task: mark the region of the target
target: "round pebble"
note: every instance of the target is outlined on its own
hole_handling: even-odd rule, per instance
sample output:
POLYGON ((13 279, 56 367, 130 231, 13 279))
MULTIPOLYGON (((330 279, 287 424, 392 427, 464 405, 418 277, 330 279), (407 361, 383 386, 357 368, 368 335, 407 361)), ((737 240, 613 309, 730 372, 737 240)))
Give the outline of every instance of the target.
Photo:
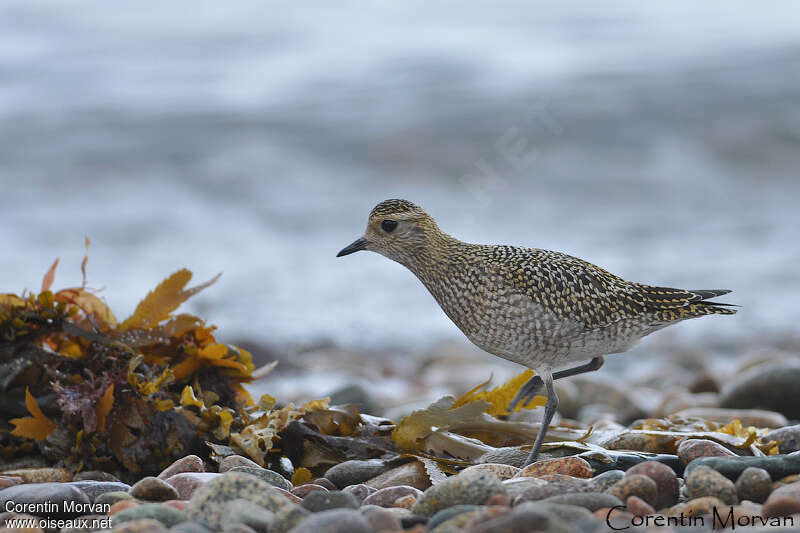
POLYGON ((526 488, 513 499, 515 505, 520 502, 541 500, 552 496, 570 493, 591 492, 595 489, 590 481, 580 478, 570 478, 553 481, 546 481, 540 478, 532 478, 537 480, 537 484, 532 484, 526 488))
POLYGON ((580 478, 591 478, 593 471, 590 464, 584 459, 577 457, 561 457, 563 458, 548 459, 536 462, 520 470, 516 475, 519 477, 537 477, 548 474, 562 474, 580 478))
POLYGON ((212 533, 210 529, 199 523, 192 521, 185 521, 170 528, 170 533, 212 533))
POLYGON ((281 475, 273 471, 259 467, 240 466, 236 466, 227 471, 230 472, 239 472, 252 475, 272 485, 285 490, 290 491, 293 487, 290 481, 289 481, 281 475))
POLYGON ((329 490, 337 490, 338 487, 334 484, 328 479, 324 477, 320 478, 317 478, 311 481, 311 483, 322 486, 329 490))
POLYGON ((718 513, 723 514, 730 507, 718 498, 711 496, 704 496, 702 497, 698 497, 678 506, 675 506, 671 509, 677 509, 677 513, 682 513, 688 517, 699 516, 699 515, 712 514, 715 507, 718 513))
POLYGON ((279 509, 275 514, 275 519, 274 526, 270 532, 271 533, 283 533, 289 530, 310 516, 312 513, 297 505, 291 505, 279 509))
POLYGON ((373 533, 368 521, 362 514, 355 510, 349 509, 333 509, 316 513, 305 519, 291 529, 290 533, 373 533))
POLYGON ((415 460, 396 467, 365 481, 364 484, 379 489, 391 486, 404 485, 411 486, 419 489, 424 490, 431 486, 431 482, 423 463, 415 460))
POLYGON ((658 500, 658 491, 656 483, 649 477, 639 474, 635 474, 627 475, 622 479, 605 491, 606 493, 616 497, 623 502, 627 500, 630 496, 637 496, 651 505, 658 500))
POLYGON ((225 505, 228 501, 238 498, 246 499, 273 512, 278 512, 282 507, 292 505, 279 489, 254 476, 239 472, 227 472, 199 487, 192 496, 186 509, 188 517, 209 526, 213 529, 219 529, 225 521, 225 505))
POLYGON ((674 471, 669 467, 662 463, 655 461, 645 461, 632 467, 627 471, 626 475, 631 475, 638 474, 647 476, 656 483, 657 491, 657 498, 653 505, 654 509, 662 509, 667 508, 673 505, 677 502, 679 493, 679 485, 677 477, 674 471))
POLYGON ((760 468, 747 467, 739 476, 735 484, 736 489, 739 500, 747 500, 758 503, 763 503, 769 495, 772 490, 772 481, 768 472, 760 468))
POLYGON ((597 492, 576 492, 578 493, 559 494, 540 500, 545 502, 582 507, 592 512, 600 508, 619 506, 623 504, 621 500, 613 495, 597 492))
POLYGON ((717 471, 729 479, 734 480, 748 467, 754 467, 761 468, 767 471, 773 479, 780 479, 787 476, 800 473, 800 453, 796 452, 788 455, 754 456, 720 457, 713 457, 699 458, 687 466, 684 476, 688 476, 694 468, 701 466, 709 467, 717 471))
POLYGON ((202 473, 183 473, 177 474, 166 479, 165 482, 175 488, 178 493, 180 499, 190 499, 197 488, 210 481, 221 477, 221 474, 208 472, 202 473))
POLYGON ((686 479, 686 487, 688 498, 693 499, 708 496, 715 497, 729 505, 735 505, 738 501, 737 491, 734 483, 711 468, 701 466, 692 470, 686 479))
MULTIPOLYGON (((628 512, 635 516, 647 516, 655 513, 655 509, 646 502, 637 496, 632 495, 627 498, 625 506, 628 512)), ((612 505, 607 507, 613 507, 612 505)))
POLYGON ((402 525, 400 520, 390 511, 376 506, 362 506, 360 512, 364 515, 373 531, 393 531, 402 530, 402 525))
POLYGON ((763 506, 763 516, 768 517, 789 516, 795 514, 800 513, 800 482, 779 487, 770 494, 763 506))
POLYGON ((622 470, 610 470, 593 477, 591 481, 595 491, 599 492, 603 492, 610 487, 623 478, 626 472, 622 470))
POLYGON ((736 454, 723 446, 713 441, 705 439, 686 439, 680 443, 677 450, 677 454, 682 465, 686 466, 694 460, 701 457, 725 457, 736 456, 736 454))
POLYGON ((255 468, 262 468, 259 464, 243 456, 234 454, 226 457, 220 462, 218 471, 222 473, 226 472, 237 466, 243 466, 255 468))
POLYGON ((156 503, 148 503, 127 508, 114 514, 112 518, 112 526, 117 527, 118 525, 131 520, 148 519, 152 519, 156 520, 165 526, 170 527, 186 520, 186 513, 169 506, 156 503))
POLYGON ((345 492, 352 494, 359 502, 363 502, 365 498, 379 490, 364 484, 357 484, 355 485, 351 485, 342 489, 345 492))
POLYGON ((389 487, 381 489, 370 495, 363 500, 363 505, 376 505, 382 507, 394 507, 396 501, 400 498, 407 496, 413 496, 416 501, 424 493, 415 487, 405 486, 397 486, 395 487, 389 487))
POLYGON ((329 491, 324 487, 311 483, 307 483, 293 488, 290 492, 298 497, 303 498, 311 492, 316 491, 329 491))
POLYGON ((148 476, 143 478, 132 486, 129 493, 135 498, 154 502, 175 499, 179 499, 179 493, 173 486, 166 482, 155 477, 148 476))
POLYGON ((385 461, 378 459, 370 459, 368 460, 351 460, 340 463, 332 467, 325 473, 325 477, 340 489, 350 485, 358 484, 375 477, 387 471, 391 468, 385 461))
POLYGON ((514 477, 519 473, 521 469, 514 466, 497 463, 483 463, 470 466, 463 470, 462 472, 471 472, 475 471, 482 472, 490 472, 497 476, 502 481, 514 477))
POLYGON ((162 471, 157 477, 163 480, 180 473, 191 472, 205 472, 205 466, 203 460, 196 455, 188 455, 174 462, 162 471))
POLYGON ((506 488, 494 474, 483 472, 474 472, 472 473, 463 473, 450 477, 438 484, 427 489, 418 500, 412 509, 413 514, 430 517, 441 509, 460 504, 483 505, 491 495, 497 493, 506 495, 506 488))
MULTIPOLYGON (((89 504, 90 500, 85 493, 73 485, 65 483, 46 482, 48 483, 29 483, 13 486, 0 490, 0 510, 5 511, 15 510, 6 506, 17 504, 40 504, 51 503, 56 505, 59 509, 64 510, 66 502, 84 504, 89 504)), ((47 516, 49 512, 42 510, 42 516, 47 516)), ((29 508, 24 510, 29 512, 29 508)))
POLYGON ((467 504, 457 504, 441 510, 435 513, 426 524, 427 529, 430 530, 436 529, 440 525, 462 514, 469 513, 476 511, 481 510, 484 506, 467 504))
POLYGON ((531 507, 527 502, 513 508, 508 512, 500 515, 478 524, 469 529, 470 533, 518 533, 534 531, 545 531, 550 530, 551 523, 551 519, 549 514, 536 507, 531 507))
POLYGON ((244 524, 258 532, 266 532, 270 530, 276 520, 275 513, 274 513, 247 500, 238 498, 229 502, 226 506, 226 511, 227 515, 226 520, 227 523, 239 523, 244 524))
POLYGON ((724 386, 720 394, 720 407, 749 408, 759 408, 773 410, 781 413, 790 419, 800 419, 800 390, 797 386, 800 381, 800 365, 789 363, 777 363, 760 365, 745 372, 724 386))
POLYGON ((360 503, 352 494, 337 490, 332 491, 318 491, 308 494, 302 501, 301 506, 306 509, 314 513, 332 509, 346 508, 357 509, 360 503))
POLYGON ((131 500, 134 498, 127 492, 115 491, 104 493, 99 495, 95 498, 94 503, 101 504, 113 504, 119 501, 127 500, 131 500))

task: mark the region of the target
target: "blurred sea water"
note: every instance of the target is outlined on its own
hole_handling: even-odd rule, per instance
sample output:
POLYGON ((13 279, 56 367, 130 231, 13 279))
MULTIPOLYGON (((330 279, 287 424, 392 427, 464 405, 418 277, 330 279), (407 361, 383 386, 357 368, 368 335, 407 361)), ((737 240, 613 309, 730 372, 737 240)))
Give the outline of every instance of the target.
POLYGON ((270 4, 252 1, 140 3, 4 0, 0 12, 0 293, 36 289, 55 256, 62 260, 55 287, 79 283, 84 234, 92 240, 88 277, 122 318, 167 274, 186 265, 202 281, 223 270, 223 278, 186 306, 219 326, 224 338, 248 338, 280 346, 327 340, 351 347, 420 346, 459 334, 410 272, 373 253, 335 259, 335 252, 361 235, 370 208, 383 198, 404 197, 424 206, 447 232, 468 241, 517 244, 566 251, 636 281, 690 288, 731 288, 735 292, 722 300, 743 305, 737 317, 717 317, 681 324, 670 334, 691 341, 796 335, 800 302, 800 8, 792 2, 639 3, 634 1, 541 3, 506 2, 374 4, 369 2, 270 4))

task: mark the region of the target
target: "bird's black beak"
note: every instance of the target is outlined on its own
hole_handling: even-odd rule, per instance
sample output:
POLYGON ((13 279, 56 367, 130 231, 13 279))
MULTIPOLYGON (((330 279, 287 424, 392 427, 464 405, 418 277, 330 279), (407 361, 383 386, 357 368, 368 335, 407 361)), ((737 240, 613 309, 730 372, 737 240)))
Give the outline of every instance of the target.
POLYGON ((358 251, 364 250, 366 249, 367 241, 364 237, 358 239, 346 247, 339 251, 336 257, 340 257, 351 254, 358 251))

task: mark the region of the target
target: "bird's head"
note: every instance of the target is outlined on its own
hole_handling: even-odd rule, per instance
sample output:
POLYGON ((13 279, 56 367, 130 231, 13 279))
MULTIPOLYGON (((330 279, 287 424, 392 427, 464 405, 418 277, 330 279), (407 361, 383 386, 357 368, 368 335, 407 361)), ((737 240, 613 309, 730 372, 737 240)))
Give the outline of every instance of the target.
POLYGON ((418 206, 406 200, 398 199, 390 199, 382 202, 375 206, 370 213, 364 235, 340 251, 336 257, 340 257, 362 250, 371 250, 407 266, 413 263, 415 259, 423 257, 438 240, 445 236, 438 227, 432 217, 418 206))

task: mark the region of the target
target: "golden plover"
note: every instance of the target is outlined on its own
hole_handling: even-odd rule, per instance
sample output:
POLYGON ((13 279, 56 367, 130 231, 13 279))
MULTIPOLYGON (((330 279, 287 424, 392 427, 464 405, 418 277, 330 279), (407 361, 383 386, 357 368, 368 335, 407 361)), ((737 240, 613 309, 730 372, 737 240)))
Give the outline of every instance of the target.
POLYGON ((362 250, 372 250, 400 263, 412 271, 431 293, 445 313, 475 345, 488 352, 540 372, 523 386, 509 407, 512 412, 519 402, 526 403, 545 386, 547 397, 542 423, 526 465, 536 460, 547 430, 558 405, 553 380, 599 369, 604 361, 603 356, 628 350, 644 336, 682 320, 713 314, 735 314, 728 304, 713 303, 707 300, 731 292, 727 290, 686 290, 653 286, 627 281, 583 260, 558 252, 502 245, 485 245, 465 243, 441 231, 432 217, 418 206, 406 200, 390 199, 380 203, 370 212, 365 235, 337 253, 337 258, 362 250), (553 372, 554 368, 589 359, 586 364, 553 372))

